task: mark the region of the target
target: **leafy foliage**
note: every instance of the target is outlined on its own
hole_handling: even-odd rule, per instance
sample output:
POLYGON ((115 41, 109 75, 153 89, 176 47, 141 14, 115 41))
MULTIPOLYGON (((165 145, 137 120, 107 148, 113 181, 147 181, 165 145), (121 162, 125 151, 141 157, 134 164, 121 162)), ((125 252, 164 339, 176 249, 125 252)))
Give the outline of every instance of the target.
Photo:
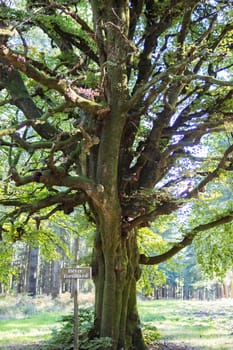
POLYGON ((159 333, 157 328, 150 322, 145 322, 143 326, 143 332, 145 341, 148 345, 152 344, 157 340, 161 338, 161 337, 160 333, 159 333))
MULTIPOLYGON (((89 339, 89 334, 93 326, 94 318, 93 308, 79 308, 79 346, 80 350, 88 350, 107 349, 111 344, 111 339, 106 337, 99 338, 89 339)), ((60 350, 58 349, 67 350, 72 350, 74 345, 74 315, 69 315, 67 316, 63 316, 60 322, 62 322, 62 326, 58 329, 53 330, 53 333, 51 338, 46 345, 44 349, 53 350, 60 350)))
POLYGON ((2 244, 0 246, 0 253, 1 257, 0 262, 0 283, 4 285, 8 285, 8 284, 11 279, 13 275, 17 275, 17 269, 14 267, 13 267, 11 263, 13 258, 13 253, 12 244, 8 242, 2 242, 2 244))
POLYGON ((225 277, 227 270, 232 269, 233 263, 233 250, 232 227, 232 223, 231 223, 220 226, 219 228, 208 231, 203 235, 199 236, 195 241, 195 246, 197 253, 197 257, 198 261, 206 275, 207 276, 213 279, 217 277, 222 279, 225 277))
MULTIPOLYGON (((157 265, 151 266, 142 266, 141 271, 141 277, 137 285, 137 290, 145 295, 150 295, 152 292, 155 286, 158 286, 166 284, 166 277, 164 271, 160 270, 157 265)), ((156 234, 151 230, 147 228, 141 228, 139 231, 139 235, 138 240, 141 254, 151 255, 152 254, 158 254, 164 251, 167 246, 167 242, 163 240, 159 234, 156 234)))
MULTIPOLYGON (((0 226, 5 240, 38 238, 38 242, 52 239, 57 244, 61 243, 50 233, 46 236, 42 223, 61 212, 65 215, 74 215, 76 208, 82 207, 87 218, 96 228, 93 253, 94 277, 96 283, 98 334, 105 335, 120 334, 113 342, 127 348, 125 335, 129 330, 113 329, 123 319, 122 325, 134 322, 132 335, 127 334, 133 346, 138 328, 138 319, 130 302, 135 302, 136 282, 139 277, 139 265, 157 265, 169 259, 193 242, 200 234, 232 221, 231 181, 233 148, 232 141, 232 93, 233 55, 231 39, 232 31, 232 10, 230 2, 220 1, 177 0, 155 1, 84 1, 72 2, 43 0, 39 2, 26 1, 18 4, 0 2, 0 88, 2 92, 0 106, 3 117, 0 134, 1 176, 2 185, 0 226), (154 220, 161 224, 164 216, 177 217, 173 228, 167 229, 165 224, 158 230, 169 243, 163 246, 157 238, 157 245, 139 253, 137 230, 150 226, 154 220), (111 311, 120 305, 119 314, 113 312, 110 320, 104 298, 111 311), (122 302, 125 295, 131 295, 126 306, 122 302), (22 235, 16 236, 22 225, 24 229, 22 235)), ((152 269, 153 279, 158 276, 158 269, 152 269)), ((212 253, 217 252, 214 244, 212 253)), ((92 229, 86 233, 92 235, 92 229)))

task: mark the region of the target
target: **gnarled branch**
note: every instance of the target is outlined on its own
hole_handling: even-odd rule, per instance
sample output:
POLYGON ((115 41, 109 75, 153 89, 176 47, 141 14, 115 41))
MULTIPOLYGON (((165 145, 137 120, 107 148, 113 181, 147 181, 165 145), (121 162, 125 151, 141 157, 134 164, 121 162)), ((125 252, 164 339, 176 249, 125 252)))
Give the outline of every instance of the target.
POLYGON ((173 245, 173 247, 171 248, 166 252, 162 254, 156 256, 152 256, 148 257, 142 254, 140 257, 140 264, 147 265, 156 265, 165 261, 172 257, 187 246, 191 245, 194 239, 197 235, 199 233, 216 227, 223 224, 233 221, 233 213, 230 213, 230 214, 223 217, 214 221, 210 222, 206 224, 203 224, 195 228, 189 233, 186 234, 182 241, 173 245))
POLYGON ((63 95, 66 99, 82 109, 86 112, 93 115, 98 115, 98 113, 103 107, 103 106, 95 102, 82 97, 76 93, 74 89, 72 88, 72 84, 68 83, 65 79, 51 77, 43 72, 37 69, 30 63, 30 59, 25 58, 23 55, 17 54, 13 52, 5 45, 0 45, 0 56, 5 57, 14 67, 18 69, 29 77, 33 79, 43 85, 49 88, 57 91, 63 95))

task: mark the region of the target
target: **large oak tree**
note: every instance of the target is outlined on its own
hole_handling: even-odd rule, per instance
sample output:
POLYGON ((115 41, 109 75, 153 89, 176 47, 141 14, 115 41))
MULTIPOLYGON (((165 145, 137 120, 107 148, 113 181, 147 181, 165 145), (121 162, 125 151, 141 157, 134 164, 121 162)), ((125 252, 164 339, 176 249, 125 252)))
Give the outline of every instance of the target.
POLYGON ((186 234, 180 241, 162 254, 151 256, 140 255, 137 244, 137 231, 162 215, 169 215, 205 190, 207 184, 217 178, 221 170, 231 171, 233 146, 231 142, 207 162, 205 149, 198 156, 198 145, 214 135, 226 132, 232 121, 232 98, 233 92, 232 69, 232 41, 233 25, 230 1, 216 0, 201 1, 197 0, 134 0, 52 1, 48 0, 32 1, 1 1, 0 12, 0 57, 1 121, 0 142, 2 159, 7 158, 1 204, 8 207, 1 219, 2 236, 9 234, 9 224, 15 225, 19 218, 22 225, 16 229, 19 239, 23 236, 25 227, 35 221, 38 228, 41 220, 46 220, 58 210, 68 214, 78 206, 83 206, 87 216, 96 226, 93 259, 93 275, 96 293, 95 306, 95 335, 112 337, 113 343, 111 349, 144 349, 136 303, 136 283, 140 276, 140 264, 157 264, 167 259, 191 243, 198 232, 232 220, 232 213, 218 217, 207 223, 196 223, 196 228, 186 234))

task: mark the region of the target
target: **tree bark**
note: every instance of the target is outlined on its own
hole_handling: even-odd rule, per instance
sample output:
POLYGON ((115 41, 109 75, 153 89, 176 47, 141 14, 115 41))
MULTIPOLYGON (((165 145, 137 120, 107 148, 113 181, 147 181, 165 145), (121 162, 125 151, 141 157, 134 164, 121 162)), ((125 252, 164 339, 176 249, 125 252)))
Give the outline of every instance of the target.
POLYGON ((52 286, 51 291, 52 299, 56 299, 54 298, 58 297, 60 289, 60 274, 61 268, 60 261, 58 260, 52 262, 52 286))
POLYGON ((127 236, 123 235, 120 230, 118 233, 118 238, 117 242, 108 241, 109 249, 103 249, 104 244, 102 238, 105 234, 97 229, 95 240, 93 260, 93 274, 95 285, 96 296, 95 313, 95 334, 101 337, 111 337, 113 340, 112 350, 119 349, 133 349, 144 350, 146 347, 142 335, 137 307, 136 296, 136 283, 140 276, 139 257, 136 240, 136 230, 129 232, 127 236))
POLYGON ((42 272, 41 281, 42 279, 41 287, 42 293, 48 295, 51 293, 51 262, 47 262, 45 261, 44 260, 42 268, 42 272))
POLYGON ((27 293, 31 296, 35 296, 37 292, 37 273, 38 265, 39 249, 37 246, 36 248, 30 249, 29 253, 28 270, 27 289, 27 293))

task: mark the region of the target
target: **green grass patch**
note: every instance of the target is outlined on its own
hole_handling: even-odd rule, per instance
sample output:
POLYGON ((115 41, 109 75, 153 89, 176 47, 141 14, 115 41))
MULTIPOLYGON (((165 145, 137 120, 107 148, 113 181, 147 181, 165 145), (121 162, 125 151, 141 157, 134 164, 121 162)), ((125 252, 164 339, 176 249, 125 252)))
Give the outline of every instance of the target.
POLYGON ((163 339, 168 342, 173 342, 177 344, 185 344, 200 347, 207 350, 233 350, 233 323, 232 314, 233 300, 205 301, 192 301, 170 300, 156 300, 154 301, 139 301, 139 310, 142 322, 149 322, 153 325, 156 326, 163 339))
POLYGON ((16 319, 0 320, 0 346, 20 343, 22 344, 36 342, 48 339, 51 333, 52 328, 58 327, 58 321, 60 317, 60 313, 45 312, 47 313, 36 314, 30 317, 16 319))
MULTIPOLYGON (((233 320, 232 316, 233 304, 233 299, 229 300, 211 301, 192 301, 170 300, 153 300, 151 301, 139 300, 139 310, 143 328, 147 341, 153 341, 153 337, 157 337, 157 330, 165 342, 173 342, 177 344, 185 344, 198 347, 204 350, 233 350, 233 320)), ((43 342, 51 337, 52 330, 60 328, 61 324, 60 320, 62 316, 72 313, 73 307, 73 301, 68 294, 66 300, 51 300, 51 298, 41 297, 34 299, 20 296, 15 298, 11 297, 0 298, 0 346, 2 350, 5 346, 43 342)))
POLYGON ((49 297, 44 296, 40 296, 36 298, 32 298, 25 295, 11 296, 0 297, 0 346, 2 350, 6 346, 25 344, 38 343, 48 339, 52 333, 52 329, 58 328, 60 326, 59 321, 62 315, 69 313, 73 307, 73 301, 70 297, 69 292, 60 298, 53 300, 49 297))

